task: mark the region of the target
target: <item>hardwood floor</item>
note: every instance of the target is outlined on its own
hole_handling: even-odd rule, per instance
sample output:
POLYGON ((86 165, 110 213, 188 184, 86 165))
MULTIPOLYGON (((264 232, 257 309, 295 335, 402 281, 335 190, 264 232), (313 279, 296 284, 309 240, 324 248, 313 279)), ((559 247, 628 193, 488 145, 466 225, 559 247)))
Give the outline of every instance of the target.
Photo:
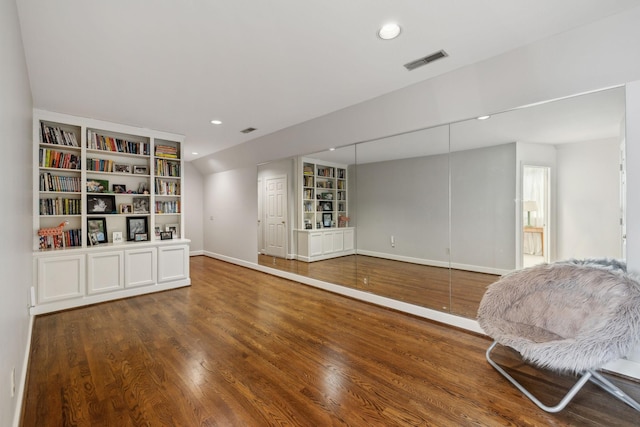
MULTIPOLYGON (((477 335, 201 256, 190 259, 193 286, 36 317, 35 322, 23 413, 23 426, 413 426, 565 426, 637 426, 639 413, 589 383, 560 414, 548 414, 538 409, 487 364, 484 355, 490 340, 477 335)), ((555 403, 568 386, 567 378, 537 373, 504 348, 496 353, 497 360, 548 403, 555 403)), ((636 399, 640 399, 640 384, 616 377, 612 380, 636 399)))
POLYGON ((288 260, 260 254, 258 260, 261 265, 299 274, 312 278, 373 293, 405 302, 469 318, 475 319, 480 301, 488 286, 500 277, 496 275, 430 266, 360 255, 345 256, 310 263, 294 260, 288 260))

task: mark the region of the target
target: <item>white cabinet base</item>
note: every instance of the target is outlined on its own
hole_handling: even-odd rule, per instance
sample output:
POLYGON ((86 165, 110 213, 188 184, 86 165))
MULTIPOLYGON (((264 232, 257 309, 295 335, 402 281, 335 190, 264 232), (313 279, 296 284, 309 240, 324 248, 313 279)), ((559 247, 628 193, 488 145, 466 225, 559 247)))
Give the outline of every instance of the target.
POLYGON ((345 228, 330 228, 319 230, 297 230, 297 246, 298 250, 297 259, 301 261, 310 262, 354 254, 354 229, 347 227, 345 228))
POLYGON ((177 239, 167 242, 134 243, 52 251, 34 252, 34 264, 35 303, 29 311, 34 315, 67 309, 187 286, 191 284, 189 276, 189 241, 185 239, 177 239))

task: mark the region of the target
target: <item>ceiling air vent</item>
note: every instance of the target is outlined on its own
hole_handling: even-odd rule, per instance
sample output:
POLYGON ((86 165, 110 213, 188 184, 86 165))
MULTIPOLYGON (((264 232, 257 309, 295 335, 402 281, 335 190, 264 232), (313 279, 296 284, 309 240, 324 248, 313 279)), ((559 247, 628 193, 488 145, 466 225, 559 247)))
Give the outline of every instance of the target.
POLYGON ((437 60, 448 56, 448 54, 443 50, 438 51, 438 52, 431 54, 427 56, 411 62, 404 65, 405 68, 410 71, 422 66, 430 63, 437 60))
POLYGON ((240 132, 247 134, 252 132, 256 130, 256 128, 250 127, 249 127, 245 129, 240 132))

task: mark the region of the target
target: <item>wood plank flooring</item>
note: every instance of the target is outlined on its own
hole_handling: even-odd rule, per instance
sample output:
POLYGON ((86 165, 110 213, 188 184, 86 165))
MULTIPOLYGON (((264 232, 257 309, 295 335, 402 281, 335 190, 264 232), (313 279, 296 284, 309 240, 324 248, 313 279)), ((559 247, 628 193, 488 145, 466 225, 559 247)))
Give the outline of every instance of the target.
MULTIPOLYGON (((484 354, 490 340, 477 335, 201 256, 191 259, 192 287, 121 300, 37 317, 35 321, 22 422, 22 426, 491 426, 637 426, 639 413, 589 383, 560 414, 548 414, 538 409, 487 364, 484 354)), ((567 378, 541 374, 522 363, 504 347, 495 356, 545 402, 554 403, 568 387, 567 378)), ((640 400, 640 384, 613 376, 613 381, 635 398, 640 400)))
POLYGON ((265 255, 259 255, 259 264, 265 266, 299 274, 316 279, 369 292, 401 301, 461 316, 475 319, 480 301, 488 286, 500 277, 496 275, 430 266, 360 255, 344 256, 310 263, 294 260, 288 260, 265 255))

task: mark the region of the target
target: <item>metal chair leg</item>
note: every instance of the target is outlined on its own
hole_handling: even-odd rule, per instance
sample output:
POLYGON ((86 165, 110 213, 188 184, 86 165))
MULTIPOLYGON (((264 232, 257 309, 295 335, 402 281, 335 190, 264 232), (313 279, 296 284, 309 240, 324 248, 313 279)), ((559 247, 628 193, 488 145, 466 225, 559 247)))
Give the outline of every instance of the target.
POLYGON ((590 379, 593 383, 597 385, 612 395, 638 411, 640 411, 640 403, 633 399, 598 372, 593 370, 591 370, 592 377, 590 379))
POLYGON ((584 385, 592 376, 593 372, 589 371, 585 372, 564 397, 560 401, 556 406, 548 406, 544 404, 539 400, 501 367, 491 359, 490 354, 498 343, 499 342, 495 341, 488 349, 486 353, 486 358, 490 365, 506 378, 528 398, 540 408, 547 412, 555 413, 560 411, 566 407, 566 406, 584 385))

